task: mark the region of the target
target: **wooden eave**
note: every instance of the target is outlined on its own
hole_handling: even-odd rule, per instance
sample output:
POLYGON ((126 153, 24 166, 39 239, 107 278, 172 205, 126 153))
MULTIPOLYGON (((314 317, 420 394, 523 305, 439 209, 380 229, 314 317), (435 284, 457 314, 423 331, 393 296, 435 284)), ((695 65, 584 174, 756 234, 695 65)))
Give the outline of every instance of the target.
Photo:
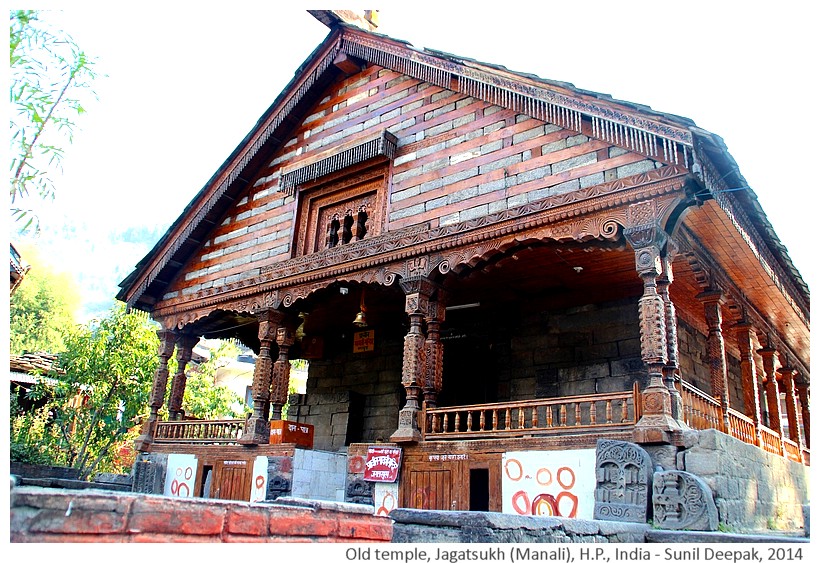
MULTIPOLYGON (((136 308, 151 311, 175 275, 206 238, 232 203, 253 180, 259 169, 276 149, 288 139, 288 134, 338 72, 333 60, 340 55, 375 64, 574 130, 580 130, 581 122, 591 123, 594 136, 618 146, 672 163, 689 171, 703 182, 702 199, 714 199, 773 281, 777 291, 782 292, 808 327, 809 291, 768 222, 753 193, 737 170, 736 164, 718 137, 699 129, 688 119, 653 111, 645 106, 617 101, 608 96, 578 89, 567 83, 551 81, 431 50, 417 50, 405 42, 342 24, 336 27, 299 68, 293 80, 260 119, 254 128, 191 202, 154 248, 122 283, 117 298, 136 308), (730 176, 743 189, 728 191, 726 186, 730 176), (663 154, 657 154, 659 145, 663 147, 663 154)), ((365 259, 358 266, 368 267, 365 259)), ((292 260, 281 265, 286 269, 292 260)), ((345 268, 356 267, 351 262, 345 268)))

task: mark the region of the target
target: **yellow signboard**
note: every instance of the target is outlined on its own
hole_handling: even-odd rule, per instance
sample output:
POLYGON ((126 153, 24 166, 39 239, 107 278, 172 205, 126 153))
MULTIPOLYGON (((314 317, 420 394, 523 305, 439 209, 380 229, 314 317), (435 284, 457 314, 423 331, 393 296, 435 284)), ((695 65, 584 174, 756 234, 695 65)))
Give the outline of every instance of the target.
POLYGON ((354 333, 353 350, 354 353, 366 352, 374 350, 375 338, 373 329, 354 333))

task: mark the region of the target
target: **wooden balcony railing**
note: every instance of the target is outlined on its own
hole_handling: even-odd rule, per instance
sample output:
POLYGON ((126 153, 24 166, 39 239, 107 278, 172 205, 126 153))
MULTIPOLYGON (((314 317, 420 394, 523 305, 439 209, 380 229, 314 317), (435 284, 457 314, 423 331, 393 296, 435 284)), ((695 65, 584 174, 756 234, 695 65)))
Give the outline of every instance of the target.
POLYGON ((728 434, 742 441, 759 447, 769 453, 786 457, 799 463, 810 464, 810 451, 793 441, 781 436, 775 431, 762 424, 756 425, 752 419, 731 408, 727 409, 729 428, 724 428, 723 409, 720 402, 688 383, 683 381, 680 388, 684 412, 684 422, 690 427, 697 430, 715 429, 728 434))
POLYGON ((781 437, 773 430, 763 425, 760 426, 761 434, 761 448, 770 453, 778 455, 783 455, 783 450, 781 437))
MULTIPOLYGON (((424 441, 432 441, 555 435, 571 433, 589 433, 632 429, 642 415, 641 390, 636 382, 631 391, 590 395, 447 407, 423 408, 419 414, 419 423, 424 441)), ((727 409, 728 428, 725 427, 722 407, 717 400, 688 383, 682 382, 680 386, 684 422, 691 428, 697 430, 715 429, 728 434, 742 441, 759 447, 765 451, 810 466, 810 451, 762 424, 756 425, 752 419, 733 409, 727 409)), ((154 432, 154 443, 223 444, 237 444, 243 432, 245 420, 185 420, 158 422, 154 432)))
POLYGON ((716 429, 726 433, 723 423, 722 411, 720 402, 690 384, 683 382, 680 390, 684 411, 683 415, 684 421, 690 428, 697 430, 716 429))
POLYGON ((789 439, 783 438, 782 442, 783 442, 785 456, 789 459, 800 463, 804 462, 802 453, 800 445, 793 441, 789 439))
POLYGON ((420 424, 424 440, 452 440, 528 436, 565 433, 569 431, 592 432, 604 429, 631 429, 640 415, 640 399, 637 386, 630 392, 613 393, 462 406, 425 408, 420 412, 420 424))
POLYGON ((216 444, 236 444, 243 433, 245 420, 239 420, 191 420, 158 422, 154 434, 154 443, 193 443, 216 444))

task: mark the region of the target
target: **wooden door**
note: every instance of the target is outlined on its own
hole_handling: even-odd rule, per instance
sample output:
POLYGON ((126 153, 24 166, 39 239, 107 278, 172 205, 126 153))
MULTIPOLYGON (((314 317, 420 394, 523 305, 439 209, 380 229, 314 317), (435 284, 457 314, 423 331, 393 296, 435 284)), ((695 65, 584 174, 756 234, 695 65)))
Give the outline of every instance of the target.
POLYGON ((199 465, 196 488, 199 492, 197 496, 208 498, 249 501, 253 467, 251 463, 246 460, 226 460, 218 457, 204 456, 199 465), (210 474, 210 482, 207 481, 210 474))
POLYGON ((442 455, 443 460, 433 460, 421 458, 404 459, 401 479, 399 503, 401 507, 432 510, 501 511, 500 454, 493 454, 458 454, 456 459, 450 459, 457 456, 442 455))
POLYGON ((223 464, 220 472, 218 472, 218 494, 217 498, 228 500, 237 500, 248 501, 250 498, 250 478, 248 465, 231 465, 223 464))
POLYGON ((410 470, 403 484, 401 507, 434 510, 453 510, 458 509, 459 491, 455 489, 455 485, 458 481, 456 467, 450 468, 425 469, 410 470))

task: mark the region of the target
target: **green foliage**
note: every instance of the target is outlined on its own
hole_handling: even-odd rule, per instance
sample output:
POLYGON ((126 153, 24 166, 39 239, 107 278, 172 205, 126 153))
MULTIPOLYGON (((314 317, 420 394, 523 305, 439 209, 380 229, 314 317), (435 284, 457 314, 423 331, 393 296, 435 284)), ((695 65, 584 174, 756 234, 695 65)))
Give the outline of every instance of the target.
POLYGON ((10 430, 10 460, 23 463, 47 465, 52 461, 48 451, 48 441, 41 439, 54 430, 48 408, 42 408, 30 413, 24 413, 19 403, 19 395, 15 392, 10 398, 11 423, 10 430))
POLYGON ((41 261, 34 247, 22 247, 22 252, 31 268, 10 299, 10 311, 9 330, 11 354, 22 354, 26 352, 37 352, 58 353, 65 350, 64 335, 76 325, 76 314, 80 307, 80 293, 76 283, 69 273, 56 271, 41 261))
POLYGON ((223 341, 218 348, 211 353, 211 357, 205 362, 197 366, 189 365, 186 370, 187 381, 183 401, 183 408, 187 416, 207 420, 231 419, 243 417, 247 409, 242 398, 228 388, 215 385, 216 372, 219 368, 227 365, 230 360, 236 358, 238 354, 238 348, 233 342, 223 341))
POLYGON ((117 471, 123 445, 134 439, 128 435, 146 413, 154 373, 156 369, 158 342, 155 325, 146 314, 137 312, 127 313, 123 304, 116 304, 105 318, 77 327, 65 336, 66 350, 59 355, 59 366, 64 372, 47 374, 58 381, 54 386, 37 385, 32 391, 35 396, 49 398, 46 406, 38 411, 22 414, 12 420, 12 449, 48 454, 48 464, 75 467, 86 477, 100 471, 117 471), (39 444, 39 450, 31 444, 39 444))
POLYGON ((54 198, 54 185, 51 175, 54 170, 59 170, 64 153, 64 143, 72 143, 75 126, 74 120, 86 111, 80 99, 84 95, 94 95, 91 84, 97 76, 94 67, 94 62, 65 31, 51 28, 44 20, 42 13, 34 10, 11 10, 10 15, 10 38, 11 166, 10 196, 12 217, 22 224, 21 230, 37 227, 36 218, 31 211, 20 206, 20 201, 34 191, 42 199, 49 200, 54 198))

